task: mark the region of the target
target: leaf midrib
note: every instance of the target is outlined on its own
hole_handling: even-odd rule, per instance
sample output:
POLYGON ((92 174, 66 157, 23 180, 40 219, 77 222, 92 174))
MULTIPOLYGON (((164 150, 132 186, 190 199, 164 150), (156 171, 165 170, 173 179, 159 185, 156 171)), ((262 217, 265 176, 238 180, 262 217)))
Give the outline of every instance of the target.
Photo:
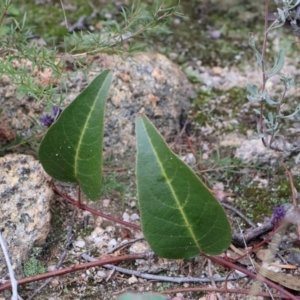
MULTIPOLYGON (((157 152, 153 146, 151 139, 150 140, 149 135, 147 135, 147 137, 149 141, 154 154, 158 163, 163 176, 165 176, 166 180, 165 182, 167 182, 169 188, 175 200, 176 204, 177 207, 181 214, 187 228, 195 244, 198 248, 201 253, 201 247, 198 242, 195 235, 191 229, 191 226, 187 219, 186 215, 181 207, 180 202, 177 197, 175 192, 171 184, 170 185, 170 180, 164 168, 159 159, 159 157, 157 154, 157 152)), ((173 153, 168 149, 166 147, 166 149, 170 154, 170 155, 175 157, 173 153)), ((147 129, 144 123, 144 119, 143 121, 143 125, 145 129, 145 130, 147 133, 147 129)))
MULTIPOLYGON (((97 98, 96 96, 95 99, 92 106, 91 105, 90 111, 86 119, 86 121, 81 132, 77 147, 76 146, 76 150, 74 160, 74 172, 77 179, 78 177, 78 167, 79 155, 82 143, 83 138, 87 128, 91 115, 97 101, 98 97, 101 92, 102 89, 100 89, 97 94, 97 98)), ((104 83, 106 81, 105 79, 104 83)), ((103 82, 103 84, 102 87, 104 84, 103 82)))

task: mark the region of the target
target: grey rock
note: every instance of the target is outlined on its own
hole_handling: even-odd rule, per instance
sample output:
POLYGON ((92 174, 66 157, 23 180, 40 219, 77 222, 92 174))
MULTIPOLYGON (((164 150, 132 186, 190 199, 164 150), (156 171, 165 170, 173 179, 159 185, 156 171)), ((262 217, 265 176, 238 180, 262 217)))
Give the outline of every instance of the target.
MULTIPOLYGON (((53 192, 48 183, 50 179, 48 175, 44 172, 39 162, 32 157, 27 155, 11 154, 0 158, 0 228, 2 231, 2 236, 6 243, 11 262, 17 276, 23 276, 22 263, 27 260, 32 247, 44 243, 50 228, 50 201, 53 196, 53 192)), ((0 249, 0 278, 7 278, 8 272, 2 251, 0 249)))
MULTIPOLYGON (((62 106, 67 106, 86 86, 92 79, 105 69, 112 70, 113 80, 107 104, 104 135, 105 153, 121 157, 131 153, 135 149, 134 122, 138 113, 143 107, 146 114, 167 140, 171 140, 179 130, 179 116, 182 110, 187 111, 190 107, 189 99, 196 96, 190 83, 179 67, 164 56, 156 53, 141 53, 131 58, 123 59, 117 56, 111 56, 104 54, 91 58, 91 67, 87 75, 80 71, 74 73, 68 78, 67 82, 58 89, 57 104, 61 94, 65 100, 62 106)), ((25 97, 17 97, 15 88, 11 86, 7 77, 3 77, 0 81, 0 107, 4 109, 1 115, 2 120, 8 131, 23 136, 31 136, 33 123, 32 118, 39 119, 45 111, 44 105, 31 98, 25 97)))
POLYGON ((240 159, 246 163, 267 163, 274 164, 281 156, 282 158, 282 154, 273 150, 266 148, 263 144, 261 140, 262 139, 250 139, 252 140, 247 140, 241 143, 241 144, 236 150, 235 157, 239 159, 240 159))

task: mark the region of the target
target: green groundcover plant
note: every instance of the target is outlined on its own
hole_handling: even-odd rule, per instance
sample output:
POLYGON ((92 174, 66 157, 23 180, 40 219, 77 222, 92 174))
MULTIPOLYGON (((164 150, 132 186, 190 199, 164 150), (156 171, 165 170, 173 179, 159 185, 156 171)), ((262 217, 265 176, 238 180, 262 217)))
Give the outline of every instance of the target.
MULTIPOLYGON (((208 254, 220 254, 229 246, 231 238, 231 230, 224 210, 212 194, 190 168, 171 151, 161 136, 145 115, 141 114, 136 118, 137 154, 136 173, 142 226, 145 237, 157 255, 167 258, 191 258, 202 252, 208 254)), ((104 110, 112 75, 109 70, 105 70, 93 80, 90 84, 60 115, 58 119, 49 129, 40 146, 39 153, 39 158, 46 172, 55 179, 66 182, 77 182, 85 195, 93 201, 97 201, 101 195, 102 171, 103 160, 102 156, 104 117, 104 110)))
MULTIPOLYGON (((221 254, 229 245, 231 240, 231 229, 225 213, 218 201, 190 168, 172 152, 160 134, 144 114, 140 114, 136 119, 137 152, 136 173, 142 228, 145 237, 151 247, 156 254, 165 258, 191 258, 203 253, 211 255, 221 254)), ((100 197, 102 184, 102 166, 103 162, 102 153, 105 104, 111 81, 112 75, 109 70, 105 70, 92 81, 89 85, 60 115, 55 123, 51 125, 39 148, 39 158, 46 172, 55 179, 66 182, 76 182, 87 197, 93 201, 97 201, 100 197)))
MULTIPOLYGON (((152 249, 158 256, 171 259, 183 258, 188 259, 195 257, 200 254, 211 255, 217 255, 223 253, 228 247, 231 241, 231 229, 226 214, 216 198, 188 165, 170 150, 163 138, 147 117, 142 113, 136 117, 135 127, 136 137, 136 176, 141 223, 144 236, 152 249)), ((111 83, 112 75, 111 70, 103 70, 90 84, 63 112, 56 107, 53 108, 53 115, 42 120, 49 128, 39 147, 39 159, 46 172, 58 181, 77 183, 82 191, 90 200, 95 201, 99 200, 103 187, 102 169, 103 165, 102 151, 103 147, 103 133, 106 101, 111 83)), ((288 75, 280 77, 284 88, 283 96, 278 99, 271 97, 265 87, 267 81, 281 71, 284 61, 284 52, 280 50, 273 66, 268 69, 264 61, 264 54, 260 54, 256 47, 255 40, 251 34, 249 43, 255 52, 258 64, 262 69, 264 76, 263 87, 260 91, 257 85, 247 84, 248 98, 251 102, 259 102, 275 108, 275 112, 270 112, 265 116, 262 105, 260 110, 256 110, 260 120, 257 127, 257 137, 262 139, 266 146, 275 150, 281 150, 277 144, 279 137, 280 121, 288 118, 299 117, 299 105, 291 115, 281 114, 281 108, 284 103, 286 93, 294 84, 293 80, 288 75)), ((282 25, 295 4, 285 0, 286 4, 283 10, 278 10, 278 26, 282 25)), ((164 296, 151 294, 137 295, 125 294, 118 299, 150 299, 157 300, 166 298, 164 296)), ((108 48, 118 44, 118 40, 108 35, 108 48)), ((1 72, 15 72, 10 66, 3 63, 1 72)), ((96 48, 85 53, 98 53, 104 49, 96 48)), ((32 94, 36 98, 40 98, 38 93, 45 93, 44 89, 32 94)), ((293 147, 283 150, 293 152, 300 149, 293 147)), ((122 40, 125 30, 118 33, 122 40)), ((40 55, 44 58, 43 51, 39 51, 40 55)), ((48 99, 52 96, 49 88, 48 99)), ((124 29, 129 29, 130 21, 124 29)), ((55 51, 51 58, 57 57, 55 51)), ((50 65, 55 69, 55 63, 50 65)), ((7 8, 11 1, 7 1, 7 8)), ((29 91, 33 89, 28 85, 29 91)), ((275 28, 271 26, 268 30, 275 28)))

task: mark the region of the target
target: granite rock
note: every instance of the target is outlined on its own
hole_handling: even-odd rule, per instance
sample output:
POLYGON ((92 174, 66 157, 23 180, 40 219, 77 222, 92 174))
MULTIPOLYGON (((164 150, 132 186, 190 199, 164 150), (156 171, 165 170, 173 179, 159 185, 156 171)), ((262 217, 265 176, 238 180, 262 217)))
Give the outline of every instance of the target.
POLYGON ((282 153, 266 148, 263 144, 261 140, 262 139, 252 139, 250 140, 246 140, 242 142, 240 146, 236 149, 235 157, 241 160, 246 163, 264 163, 271 164, 271 165, 277 162, 280 157, 282 157, 282 153))
MULTIPOLYGON (((93 78, 105 69, 112 69, 113 79, 106 108, 105 131, 104 136, 105 152, 117 156, 123 156, 135 150, 134 121, 139 111, 144 108, 146 114, 167 140, 172 139, 179 129, 179 116, 183 110, 187 111, 190 107, 189 99, 196 96, 190 83, 179 67, 163 55, 155 53, 141 53, 131 58, 123 59, 115 55, 111 56, 104 54, 88 58, 86 62, 92 65, 87 73, 80 71, 70 74, 66 82, 59 87, 57 99, 52 101, 58 103, 61 96, 65 99, 62 106, 67 106, 87 85, 93 78)), ((11 86, 7 77, 3 77, 0 81, 0 105, 3 109, 1 127, 6 129, 6 136, 12 137, 17 134, 23 136, 31 136, 33 124, 32 118, 39 119, 45 111, 42 101, 38 102, 31 97, 17 97, 15 88, 11 86)))
MULTIPOLYGON (((6 243, 13 267, 17 276, 22 276, 22 263, 26 260, 33 246, 44 243, 50 228, 50 201, 53 196, 52 188, 48 185, 49 177, 43 170, 39 162, 32 157, 27 155, 10 154, 0 158, 0 227, 2 232, 2 236, 6 243)), ((8 278, 8 272, 2 251, 0 251, 0 278, 8 278)))

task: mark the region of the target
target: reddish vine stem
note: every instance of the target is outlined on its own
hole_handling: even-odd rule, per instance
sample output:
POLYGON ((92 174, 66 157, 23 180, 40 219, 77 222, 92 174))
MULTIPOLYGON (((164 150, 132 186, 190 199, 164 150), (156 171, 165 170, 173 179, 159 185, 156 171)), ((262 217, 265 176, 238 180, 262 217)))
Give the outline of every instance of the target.
MULTIPOLYGON (((51 277, 60 276, 71 273, 81 270, 90 268, 100 266, 107 264, 113 264, 124 261, 129 261, 139 259, 147 259, 152 258, 153 252, 144 252, 146 253, 132 254, 124 255, 116 257, 108 258, 86 263, 76 265, 62 269, 30 277, 25 278, 18 280, 18 285, 21 285, 42 280, 46 279, 51 277)), ((0 292, 11 287, 11 283, 12 282, 8 281, 1 285, 0 286, 0 292)))
POLYGON ((219 264, 239 271, 247 275, 252 278, 264 283, 271 287, 275 288, 276 290, 280 292, 291 300, 298 300, 300 299, 289 292, 279 285, 269 280, 258 274, 256 274, 229 261, 217 256, 207 256, 203 254, 205 256, 209 259, 219 264))
POLYGON ((105 214, 94 209, 82 203, 77 203, 79 202, 64 194, 57 189, 55 185, 53 185, 53 189, 55 193, 59 195, 64 199, 75 206, 83 210, 89 211, 90 212, 95 215, 99 216, 122 225, 138 230, 141 230, 141 227, 137 225, 124 221, 109 215, 105 214))
MULTIPOLYGON (((213 292, 241 294, 245 294, 248 295, 250 294, 248 290, 242 289, 229 289, 225 287, 223 288, 212 288, 204 287, 200 288, 196 287, 191 287, 193 288, 179 288, 167 290, 159 293, 162 294, 178 293, 191 292, 213 292)), ((265 292, 259 292, 255 293, 255 296, 259 296, 266 297, 270 298, 270 294, 265 292)), ((274 295, 273 294, 273 298, 282 299, 291 299, 290 297, 283 295, 278 296, 274 295)), ((299 300, 300 298, 296 297, 295 299, 299 300)))

